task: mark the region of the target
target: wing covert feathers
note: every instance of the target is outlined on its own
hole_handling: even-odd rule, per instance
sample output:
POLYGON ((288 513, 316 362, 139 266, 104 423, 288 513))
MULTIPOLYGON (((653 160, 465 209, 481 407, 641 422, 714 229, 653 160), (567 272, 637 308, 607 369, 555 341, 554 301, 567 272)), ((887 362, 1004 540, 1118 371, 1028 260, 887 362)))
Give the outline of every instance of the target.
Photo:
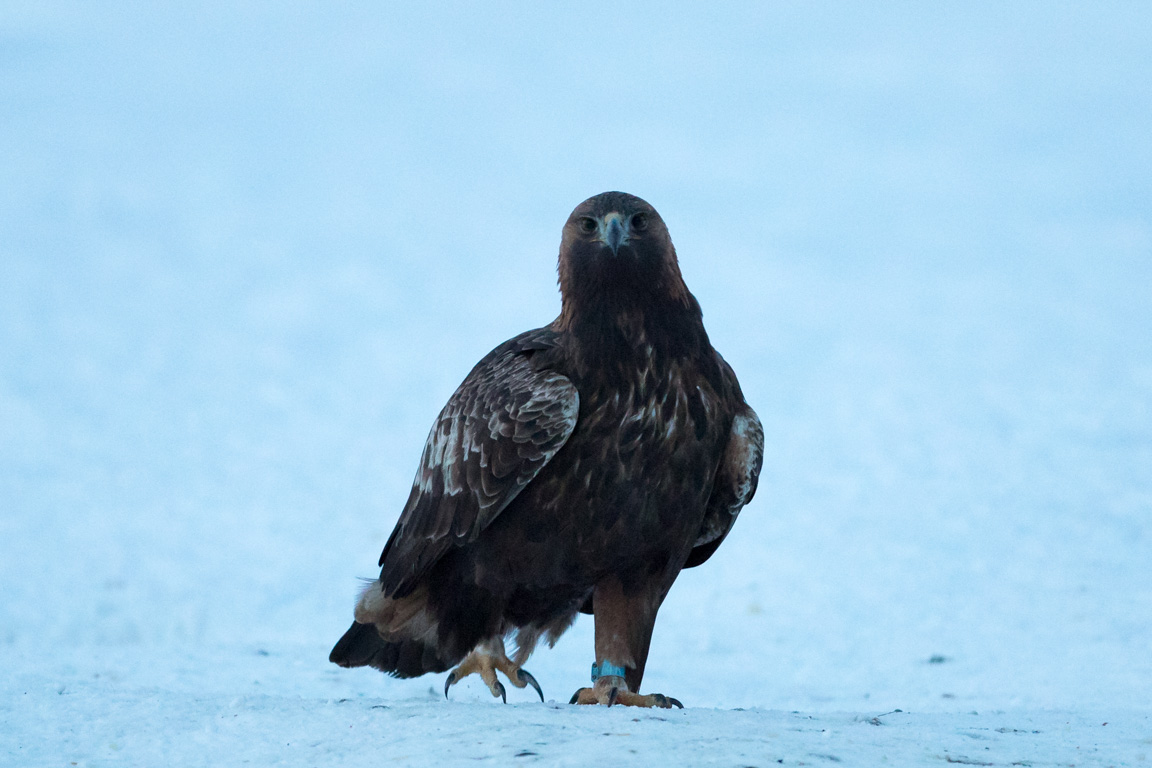
POLYGON ((430 431, 407 503, 380 559, 382 592, 388 597, 403 597, 452 546, 471 542, 513 500, 565 443, 575 427, 579 406, 577 389, 567 377, 553 371, 533 368, 532 351, 546 347, 538 330, 506 342, 480 361, 448 401, 430 431))

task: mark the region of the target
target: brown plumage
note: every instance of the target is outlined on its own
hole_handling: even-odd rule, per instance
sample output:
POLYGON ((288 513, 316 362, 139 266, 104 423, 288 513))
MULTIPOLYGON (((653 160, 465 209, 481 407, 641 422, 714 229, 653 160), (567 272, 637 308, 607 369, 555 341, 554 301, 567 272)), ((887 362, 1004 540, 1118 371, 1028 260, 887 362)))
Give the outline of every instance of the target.
POLYGON ((764 441, 758 418, 744 400, 734 372, 708 342, 698 303, 685 286, 665 223, 649 204, 631 195, 611 191, 582 202, 565 223, 559 258, 562 310, 555 322, 506 341, 480 361, 452 396, 430 432, 409 499, 380 558, 381 576, 362 593, 352 626, 332 651, 331 660, 343 666, 370 665, 401 678, 442 671, 462 662, 447 684, 478 671, 496 696, 505 692, 494 673, 502 670, 519 688, 536 681, 520 668, 541 636, 553 643, 581 610, 596 615, 596 658, 603 674, 594 687, 577 692, 574 701, 666 706, 675 700, 638 694, 658 608, 681 569, 701 564, 713 554, 756 489, 764 441), (514 662, 504 655, 503 637, 515 633, 518 647, 514 662))

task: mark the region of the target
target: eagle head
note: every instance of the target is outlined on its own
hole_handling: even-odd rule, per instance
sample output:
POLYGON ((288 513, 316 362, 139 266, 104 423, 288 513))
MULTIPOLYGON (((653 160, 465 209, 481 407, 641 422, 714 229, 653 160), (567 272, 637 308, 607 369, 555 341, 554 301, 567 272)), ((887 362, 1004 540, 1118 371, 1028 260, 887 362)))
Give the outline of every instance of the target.
POLYGON ((564 226, 559 257, 559 280, 567 316, 576 311, 586 312, 596 306, 610 306, 618 309, 630 305, 647 305, 664 301, 687 305, 690 297, 679 270, 676 253, 666 226, 659 213, 643 199, 623 192, 612 191, 599 194, 584 201, 574 209, 564 226))

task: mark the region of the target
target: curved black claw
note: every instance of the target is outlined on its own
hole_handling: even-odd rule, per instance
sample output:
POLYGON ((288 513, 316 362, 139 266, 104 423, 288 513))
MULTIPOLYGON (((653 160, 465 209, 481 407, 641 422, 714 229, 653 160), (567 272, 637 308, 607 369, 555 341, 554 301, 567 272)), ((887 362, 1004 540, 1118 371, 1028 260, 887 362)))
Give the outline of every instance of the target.
POLYGON ((506 694, 506 690, 502 683, 496 680, 496 686, 502 699, 503 703, 507 704, 506 694))
POLYGON ((450 687, 454 684, 455 680, 455 672, 449 674, 446 680, 444 687, 444 695, 447 700, 450 687))
POLYGON ((684 705, 676 698, 669 697, 669 701, 678 708, 683 709, 684 705))
POLYGON ((578 689, 572 696, 569 702, 570 705, 575 705, 578 701, 580 693, 582 689, 578 689))
POLYGON ((616 702, 618 697, 619 691, 618 687, 614 687, 609 691, 607 706, 609 707, 613 706, 616 702))
POLYGON ((521 668, 517 673, 518 678, 523 682, 531 686, 538 694, 542 703, 545 699, 540 686, 532 674, 521 668))
POLYGON ((684 708, 681 702, 675 698, 666 696, 662 694, 653 694, 659 706, 663 708, 671 708, 673 705, 682 709, 684 708))

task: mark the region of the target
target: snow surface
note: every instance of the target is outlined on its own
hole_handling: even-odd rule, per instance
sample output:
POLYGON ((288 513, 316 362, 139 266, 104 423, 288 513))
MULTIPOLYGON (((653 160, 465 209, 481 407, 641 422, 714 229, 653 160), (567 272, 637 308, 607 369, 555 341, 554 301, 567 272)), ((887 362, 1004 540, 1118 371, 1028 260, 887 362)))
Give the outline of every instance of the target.
POLYGON ((659 4, 8 3, 0 8, 0 764, 17 766, 570 764, 1141 765, 1152 759, 1152 9, 1141 3, 725 4, 695 10, 659 4), (403 503, 430 420, 475 361, 499 341, 556 315, 555 259, 561 223, 576 202, 610 188, 641 194, 665 215, 714 343, 733 365, 769 436, 760 491, 715 559, 681 577, 661 612, 644 687, 683 699, 686 711, 571 708, 562 702, 587 679, 592 623, 586 619, 529 664, 553 704, 516 689, 503 707, 472 679, 441 697, 442 675, 407 682, 327 664, 327 651, 349 622, 358 576, 368 576, 403 503))

